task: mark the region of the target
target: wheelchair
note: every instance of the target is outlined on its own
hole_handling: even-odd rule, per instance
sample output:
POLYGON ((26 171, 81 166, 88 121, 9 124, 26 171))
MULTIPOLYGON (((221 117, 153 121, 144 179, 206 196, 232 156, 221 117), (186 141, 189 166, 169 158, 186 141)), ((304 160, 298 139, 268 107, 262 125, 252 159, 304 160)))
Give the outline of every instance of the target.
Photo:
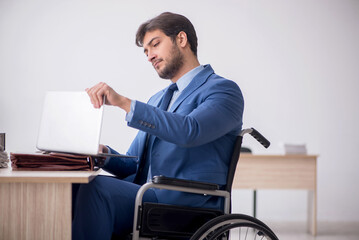
POLYGON ((188 180, 170 178, 163 176, 157 176, 153 177, 151 182, 144 184, 139 190, 136 197, 132 237, 133 240, 146 239, 174 239, 178 240, 187 239, 193 240, 242 239, 251 239, 278 240, 278 238, 272 230, 265 224, 256 218, 242 214, 231 214, 231 190, 235 172, 240 153, 243 137, 245 134, 249 134, 253 137, 265 147, 269 148, 270 142, 252 127, 241 131, 240 135, 236 139, 228 172, 227 183, 223 191, 215 184, 188 180), (222 197, 224 198, 224 208, 220 210, 176 206, 158 203, 152 203, 142 202, 144 193, 151 188, 164 189, 191 193, 222 197))

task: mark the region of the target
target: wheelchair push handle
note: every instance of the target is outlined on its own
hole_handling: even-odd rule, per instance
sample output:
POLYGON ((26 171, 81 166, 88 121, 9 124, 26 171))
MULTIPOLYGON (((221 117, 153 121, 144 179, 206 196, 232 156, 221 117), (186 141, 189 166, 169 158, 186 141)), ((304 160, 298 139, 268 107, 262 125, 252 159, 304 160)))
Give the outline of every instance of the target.
POLYGON ((247 133, 248 133, 252 136, 260 143, 266 148, 268 148, 270 146, 270 142, 260 133, 255 129, 253 128, 250 128, 242 130, 240 135, 243 136, 247 133))
POLYGON ((259 142, 266 148, 268 148, 270 146, 270 142, 260 133, 256 130, 257 129, 252 128, 252 132, 250 134, 259 142))

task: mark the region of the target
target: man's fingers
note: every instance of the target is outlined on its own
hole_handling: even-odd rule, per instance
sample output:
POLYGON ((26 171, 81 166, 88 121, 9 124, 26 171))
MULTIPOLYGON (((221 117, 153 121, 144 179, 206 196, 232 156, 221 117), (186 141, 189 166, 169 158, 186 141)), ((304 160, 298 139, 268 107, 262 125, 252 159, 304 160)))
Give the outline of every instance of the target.
POLYGON ((94 94, 95 90, 95 87, 93 87, 89 89, 88 88, 87 92, 90 98, 91 102, 94 106, 96 109, 97 105, 97 99, 94 94))
POLYGON ((94 105, 95 104, 91 93, 91 89, 87 88, 85 90, 89 96, 90 98, 91 103, 94 105))
POLYGON ((91 102, 94 106, 95 108, 99 108, 104 104, 113 105, 115 99, 118 94, 114 92, 112 88, 105 83, 101 82, 90 88, 87 88, 86 91, 90 97, 91 102), (104 96, 105 98, 105 103, 104 100, 104 96))
POLYGON ((101 107, 103 104, 103 98, 105 91, 103 89, 99 89, 99 90, 96 94, 98 100, 99 106, 97 107, 101 107))
POLYGON ((104 83, 100 83, 89 89, 86 89, 86 91, 90 97, 91 102, 94 106, 96 108, 100 108, 102 104, 103 100, 102 101, 104 92, 103 87, 104 89, 104 83))

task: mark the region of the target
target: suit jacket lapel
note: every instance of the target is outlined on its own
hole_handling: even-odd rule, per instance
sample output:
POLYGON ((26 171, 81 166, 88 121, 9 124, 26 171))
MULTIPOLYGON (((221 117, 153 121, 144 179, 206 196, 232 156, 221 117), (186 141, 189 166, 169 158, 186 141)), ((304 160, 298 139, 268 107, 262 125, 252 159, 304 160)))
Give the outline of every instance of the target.
POLYGON ((205 69, 204 69, 194 77, 192 81, 190 83, 183 91, 178 98, 174 103, 169 110, 169 112, 174 112, 182 102, 198 88, 206 82, 209 76, 213 74, 214 72, 210 65, 205 65, 205 69))
MULTIPOLYGON (((185 88, 179 97, 174 103, 169 111, 174 112, 183 101, 189 96, 197 89, 207 81, 208 77, 214 73, 214 72, 210 65, 206 65, 204 69, 194 77, 190 84, 185 88)), ((142 132, 140 137, 141 139, 141 143, 139 148, 140 164, 139 169, 141 169, 139 172, 138 170, 135 180, 138 180, 138 175, 141 170, 142 172, 142 170, 144 163, 142 160, 144 159, 144 154, 146 154, 145 147, 146 149, 146 143, 148 135, 148 133, 142 132)), ((162 94, 159 94, 157 98, 153 99, 153 102, 149 103, 151 105, 159 107, 166 89, 164 89, 163 91, 162 89, 162 94)))

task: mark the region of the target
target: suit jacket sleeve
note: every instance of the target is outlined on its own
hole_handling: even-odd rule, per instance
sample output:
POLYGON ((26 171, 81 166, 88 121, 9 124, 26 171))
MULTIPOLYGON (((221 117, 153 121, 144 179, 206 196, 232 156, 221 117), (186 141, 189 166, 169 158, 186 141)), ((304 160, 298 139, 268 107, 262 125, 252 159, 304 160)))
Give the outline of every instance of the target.
MULTIPOLYGON (((184 100, 179 99, 181 102, 176 108, 169 111, 164 111, 150 104, 146 104, 138 101, 132 119, 128 124, 130 126, 151 134, 156 136, 161 139, 183 147, 192 147, 208 143, 236 129, 239 132, 238 126, 242 124, 243 102, 242 94, 237 84, 231 81, 221 78, 216 75, 212 76, 209 83, 204 84, 199 87, 184 100)), ((239 133, 232 132, 234 136, 239 133)))
MULTIPOLYGON (((109 158, 105 163, 103 169, 119 177, 120 178, 124 178, 135 173, 137 169, 137 158, 131 158, 113 157, 109 157, 109 158)), ((110 151, 111 154, 119 154, 118 152, 113 149, 109 147, 108 147, 110 151)), ((132 154, 128 154, 126 155, 130 155, 132 154)))

